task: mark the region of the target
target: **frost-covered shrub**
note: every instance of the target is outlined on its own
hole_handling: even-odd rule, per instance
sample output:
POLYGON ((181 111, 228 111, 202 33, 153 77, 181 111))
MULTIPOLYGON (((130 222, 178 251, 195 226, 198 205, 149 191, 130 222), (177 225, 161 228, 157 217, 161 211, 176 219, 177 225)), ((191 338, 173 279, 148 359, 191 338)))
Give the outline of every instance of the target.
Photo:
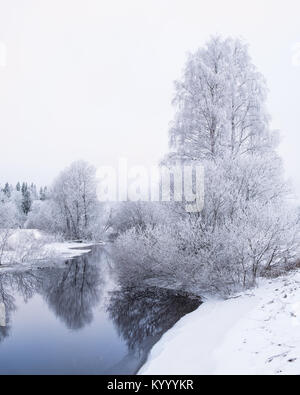
MULTIPOLYGON (((238 158, 225 158, 205 162, 206 175, 205 182, 205 204, 202 213, 180 215, 175 219, 146 224, 142 228, 138 224, 119 236, 113 249, 123 281, 133 282, 142 280, 153 283, 159 281, 165 285, 200 293, 213 292, 225 295, 254 285, 257 277, 285 270, 296 260, 299 246, 299 215, 294 209, 290 208, 285 197, 287 188, 281 180, 280 162, 271 155, 263 157, 252 155, 238 158)), ((160 205, 160 213, 166 210, 160 217, 167 219, 169 206, 160 205)))
POLYGON ((258 276, 274 273, 279 270, 284 270, 295 261, 298 242, 297 236, 298 226, 288 213, 277 214, 271 205, 267 208, 250 207, 244 212, 236 213, 234 220, 215 228, 205 227, 200 217, 182 220, 171 226, 167 225, 160 225, 153 228, 149 226, 142 233, 133 228, 119 237, 115 243, 113 253, 118 264, 118 270, 123 282, 135 283, 141 281, 152 283, 159 283, 163 285, 199 293, 216 293, 224 295, 253 286, 258 276))
POLYGON ((182 215, 182 209, 174 204, 174 202, 166 202, 162 203, 154 202, 144 202, 140 201, 134 202, 129 201, 114 204, 111 209, 111 217, 109 221, 109 225, 114 232, 120 235, 130 229, 134 228, 140 232, 148 226, 152 227, 161 224, 170 224, 177 221, 182 215), (177 207, 178 211, 175 211, 177 207))
POLYGON ((43 201, 37 200, 33 202, 31 210, 28 215, 27 222, 26 220, 25 227, 28 229, 37 229, 53 234, 58 234, 63 233, 62 220, 58 208, 52 200, 47 200, 43 201))
POLYGON ((14 231, 14 229, 18 227, 20 223, 19 213, 15 204, 12 199, 7 198, 3 193, 0 193, 0 265, 3 263, 4 253, 7 247, 7 243, 9 238, 14 231))
MULTIPOLYGON (((136 221, 136 226, 129 220, 130 226, 116 241, 114 251, 122 278, 128 281, 161 281, 167 285, 202 293, 211 292, 227 295, 239 289, 253 286, 258 276, 279 272, 291 267, 299 252, 299 213, 289 207, 290 192, 284 180, 281 161, 276 151, 277 135, 270 128, 268 115, 265 110, 266 86, 263 76, 257 71, 249 56, 247 46, 239 40, 215 38, 211 39, 205 46, 189 56, 181 81, 177 81, 174 101, 177 111, 170 130, 170 143, 171 151, 164 161, 166 165, 202 163, 205 170, 205 203, 202 213, 183 214, 183 205, 179 203, 171 207, 181 215, 170 221, 151 223, 136 221)), ((165 207, 161 205, 162 213, 165 207)))
POLYGON ((32 230, 17 230, 12 234, 8 240, 7 246, 9 253, 9 259, 11 263, 18 263, 33 262, 47 257, 47 253, 45 252, 43 248, 48 241, 48 238, 41 235, 38 231, 32 230))
POLYGON ((57 258, 57 254, 51 248, 47 248, 48 243, 54 242, 54 238, 48 234, 41 233, 40 231, 29 229, 11 229, 7 234, 6 242, 1 254, 1 260, 2 264, 13 264, 32 263, 47 259, 57 258))

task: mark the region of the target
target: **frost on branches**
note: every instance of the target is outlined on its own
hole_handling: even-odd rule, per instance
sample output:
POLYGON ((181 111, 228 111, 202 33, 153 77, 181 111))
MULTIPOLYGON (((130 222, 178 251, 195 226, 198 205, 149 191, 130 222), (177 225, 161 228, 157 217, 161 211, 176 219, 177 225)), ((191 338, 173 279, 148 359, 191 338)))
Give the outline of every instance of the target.
MULTIPOLYGON (((274 275, 291 268, 297 257, 298 248, 299 214, 288 204, 291 194, 284 180, 281 161, 276 152, 277 135, 270 128, 268 115, 265 108, 266 88, 264 79, 251 62, 246 45, 239 40, 212 38, 207 45, 189 56, 181 81, 176 82, 176 91, 174 100, 176 115, 170 130, 170 153, 163 163, 203 163, 205 170, 205 208, 200 214, 186 214, 179 203, 162 204, 158 207, 149 205, 141 211, 143 218, 119 233, 114 253, 119 263, 120 275, 124 280, 130 282, 138 278, 148 282, 159 281, 168 286, 201 293, 216 293, 224 295, 255 285, 257 276, 274 275), (157 220, 146 223, 149 217, 157 220), (157 215, 149 215, 149 211, 154 211, 157 215)), ((124 218, 124 208, 121 212, 124 218)))

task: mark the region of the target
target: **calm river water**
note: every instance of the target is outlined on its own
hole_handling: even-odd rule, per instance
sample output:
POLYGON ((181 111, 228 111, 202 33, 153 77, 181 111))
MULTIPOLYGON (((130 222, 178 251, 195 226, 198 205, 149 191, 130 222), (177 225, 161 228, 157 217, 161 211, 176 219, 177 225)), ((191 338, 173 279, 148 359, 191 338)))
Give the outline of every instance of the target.
POLYGON ((127 289, 116 287, 109 253, 103 247, 94 247, 90 253, 66 262, 28 270, 0 271, 0 342, 0 374, 135 374, 145 361, 151 348, 169 328, 170 328, 183 316, 199 307, 199 301, 165 290, 152 287, 127 289))

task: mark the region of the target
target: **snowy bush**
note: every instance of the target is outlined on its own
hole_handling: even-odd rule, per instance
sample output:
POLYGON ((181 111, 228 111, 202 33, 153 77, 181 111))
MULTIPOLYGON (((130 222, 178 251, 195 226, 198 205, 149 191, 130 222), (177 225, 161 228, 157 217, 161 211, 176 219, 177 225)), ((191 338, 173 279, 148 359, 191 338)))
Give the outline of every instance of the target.
MULTIPOLYGON (((281 272, 296 262, 299 249, 299 213, 289 206, 290 190, 284 181, 281 161, 276 152, 277 135, 269 127, 269 118, 265 110, 266 89, 264 80, 251 62, 246 46, 238 40, 213 38, 206 47, 189 56, 182 80, 176 83, 176 93, 174 102, 178 110, 170 131, 170 141, 172 152, 165 158, 164 164, 182 163, 186 164, 203 163, 205 171, 205 205, 201 213, 183 215, 183 203, 174 203, 172 208, 180 214, 175 220, 152 223, 146 220, 148 214, 142 213, 143 222, 136 216, 128 216, 128 229, 116 240, 114 252, 122 281, 160 281, 168 286, 201 293, 211 292, 227 295, 239 289, 253 286, 258 276, 281 272)), ((160 210, 162 218, 167 218, 169 212, 161 203, 160 210)), ((122 228, 126 230, 126 213, 123 213, 122 228)))
POLYGON ((4 253, 7 247, 7 243, 9 238, 12 234, 15 228, 18 224, 18 214, 17 209, 14 203, 3 194, 1 194, 0 197, 0 265, 2 264, 4 253))
POLYGON ((144 202, 140 201, 134 202, 128 201, 130 202, 123 202, 114 204, 111 209, 111 215, 109 221, 109 225, 116 234, 121 234, 133 228, 137 229, 141 231, 145 230, 147 226, 155 226, 159 224, 171 224, 177 221, 182 215, 182 208, 179 207, 172 202, 166 202, 162 203, 154 202, 144 202))
POLYGON ((151 283, 159 281, 162 285, 199 293, 216 293, 224 295, 253 286, 258 276, 269 274, 287 269, 295 261, 298 242, 297 236, 299 229, 293 213, 286 213, 274 214, 275 207, 271 205, 267 207, 248 207, 246 211, 236 213, 234 220, 214 228, 210 226, 205 227, 201 218, 190 218, 171 225, 161 225, 154 227, 149 226, 142 232, 134 228, 123 234, 118 238, 113 249, 121 279, 128 282, 145 281, 151 283))
POLYGON ((2 264, 12 264, 33 263, 42 260, 55 258, 56 254, 51 249, 47 248, 47 244, 54 241, 53 237, 46 234, 43 234, 37 230, 11 229, 7 233, 6 243, 2 250, 2 264))
POLYGON ((24 226, 29 229, 38 229, 42 231, 45 231, 52 234, 59 234, 63 232, 63 228, 61 225, 61 218, 59 215, 59 211, 55 204, 54 204, 52 200, 47 200, 43 201, 39 200, 34 201, 30 212, 29 212, 27 220, 24 226))

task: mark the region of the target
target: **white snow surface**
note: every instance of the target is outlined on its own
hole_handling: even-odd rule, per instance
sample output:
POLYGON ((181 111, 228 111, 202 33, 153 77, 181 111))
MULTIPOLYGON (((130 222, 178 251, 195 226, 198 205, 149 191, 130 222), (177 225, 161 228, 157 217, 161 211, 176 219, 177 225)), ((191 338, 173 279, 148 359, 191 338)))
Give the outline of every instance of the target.
POLYGON ((210 300, 201 305, 197 310, 181 319, 173 328, 169 330, 153 348, 146 363, 140 370, 139 374, 203 375, 229 375, 233 374, 242 375, 273 375, 300 374, 300 271, 296 271, 286 276, 270 280, 261 280, 257 288, 239 295, 227 300, 210 300))
POLYGON ((51 241, 51 237, 36 229, 19 229, 12 234, 9 239, 9 246, 13 248, 18 246, 18 244, 22 243, 23 239, 30 237, 36 240, 44 241, 43 249, 50 253, 52 252, 54 256, 60 256, 66 258, 72 258, 77 257, 85 253, 91 252, 87 247, 91 247, 94 243, 81 242, 83 243, 65 241, 59 242, 55 242, 51 241), (49 237, 50 241, 48 242, 49 237))
POLYGON ((48 250, 52 251, 58 255, 59 255, 66 258, 74 258, 82 255, 91 251, 91 250, 87 248, 90 247, 94 245, 95 244, 89 243, 85 243, 65 242, 59 242, 55 243, 50 243, 45 246, 48 250))
POLYGON ((66 241, 56 242, 54 237, 46 234, 35 229, 14 229, 8 239, 2 260, 3 267, 6 266, 13 266, 16 264, 27 264, 34 261, 38 261, 58 259, 69 259, 77 257, 90 251, 89 247, 95 244, 93 243, 88 243, 64 242, 66 241))

